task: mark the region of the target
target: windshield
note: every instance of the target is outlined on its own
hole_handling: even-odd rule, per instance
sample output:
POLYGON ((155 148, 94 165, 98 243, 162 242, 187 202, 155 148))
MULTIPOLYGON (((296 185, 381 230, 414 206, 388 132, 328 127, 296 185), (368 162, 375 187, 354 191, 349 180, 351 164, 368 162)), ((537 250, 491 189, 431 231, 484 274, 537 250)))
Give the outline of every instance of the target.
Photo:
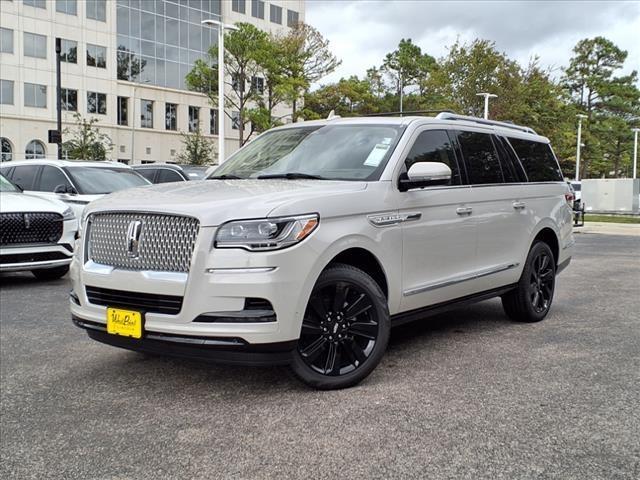
POLYGON ((19 192, 20 190, 14 186, 11 182, 2 175, 0 175, 0 192, 19 192))
POLYGON ((393 125, 333 125, 289 128, 265 133, 244 147, 211 174, 208 178, 271 178, 280 176, 291 178, 301 177, 343 180, 378 180, 403 131, 404 127, 393 125))
POLYGON ((65 169, 70 176, 79 193, 91 195, 98 194, 106 194, 129 188, 151 184, 134 170, 118 168, 73 166, 65 169))

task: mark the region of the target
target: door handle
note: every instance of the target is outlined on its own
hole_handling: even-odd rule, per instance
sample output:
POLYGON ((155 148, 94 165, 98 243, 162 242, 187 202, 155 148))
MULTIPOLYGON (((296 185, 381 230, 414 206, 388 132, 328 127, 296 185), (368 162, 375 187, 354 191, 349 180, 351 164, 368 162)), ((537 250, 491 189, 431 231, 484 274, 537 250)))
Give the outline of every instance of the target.
POLYGON ((456 209, 456 213, 459 215, 470 215, 472 212, 472 207, 459 207, 456 209))
POLYGON ((525 208, 526 204, 523 202, 519 201, 515 201, 512 205, 514 209, 518 210, 523 209, 525 208))

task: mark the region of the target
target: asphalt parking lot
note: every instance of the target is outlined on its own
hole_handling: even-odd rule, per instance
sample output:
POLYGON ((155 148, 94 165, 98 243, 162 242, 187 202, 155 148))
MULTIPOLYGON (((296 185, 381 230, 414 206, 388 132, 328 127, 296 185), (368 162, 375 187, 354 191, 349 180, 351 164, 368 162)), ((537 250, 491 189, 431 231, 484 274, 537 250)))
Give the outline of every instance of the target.
POLYGON ((375 372, 360 386, 345 391, 317 392, 302 386, 282 368, 256 369, 210 365, 190 361, 146 356, 95 343, 71 323, 67 305, 68 279, 41 283, 28 274, 8 274, 0 277, 1 478, 95 479, 162 478, 384 478, 519 479, 523 478, 636 479, 640 477, 640 236, 579 234, 574 262, 559 278, 552 314, 542 323, 521 325, 508 321, 496 299, 396 329, 386 356, 375 372))

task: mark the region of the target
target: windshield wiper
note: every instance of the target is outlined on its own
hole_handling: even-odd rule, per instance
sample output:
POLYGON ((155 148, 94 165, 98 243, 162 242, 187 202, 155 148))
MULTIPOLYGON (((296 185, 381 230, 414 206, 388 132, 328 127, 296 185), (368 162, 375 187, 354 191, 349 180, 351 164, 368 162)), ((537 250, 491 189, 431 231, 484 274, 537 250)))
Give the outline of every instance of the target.
POLYGON ((224 180, 235 179, 243 179, 243 177, 231 174, 225 174, 221 175, 208 177, 208 181, 210 179, 220 179, 224 180))
POLYGON ((261 179, 281 179, 279 178, 286 179, 316 179, 321 180, 325 179, 325 177, 309 174, 297 172, 286 172, 288 173, 268 174, 260 175, 256 178, 261 179))

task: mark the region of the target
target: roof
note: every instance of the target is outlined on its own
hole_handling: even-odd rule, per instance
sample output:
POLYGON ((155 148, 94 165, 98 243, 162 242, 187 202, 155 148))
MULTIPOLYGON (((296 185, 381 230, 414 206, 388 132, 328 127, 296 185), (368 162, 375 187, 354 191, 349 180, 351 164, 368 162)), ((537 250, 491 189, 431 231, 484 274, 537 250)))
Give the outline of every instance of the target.
POLYGON ((2 166, 6 167, 22 165, 47 165, 63 167, 75 166, 94 167, 107 167, 112 168, 116 167, 125 169, 132 168, 127 165, 119 162, 107 161, 94 161, 72 160, 42 159, 33 159, 29 160, 15 160, 8 162, 3 162, 2 166))

